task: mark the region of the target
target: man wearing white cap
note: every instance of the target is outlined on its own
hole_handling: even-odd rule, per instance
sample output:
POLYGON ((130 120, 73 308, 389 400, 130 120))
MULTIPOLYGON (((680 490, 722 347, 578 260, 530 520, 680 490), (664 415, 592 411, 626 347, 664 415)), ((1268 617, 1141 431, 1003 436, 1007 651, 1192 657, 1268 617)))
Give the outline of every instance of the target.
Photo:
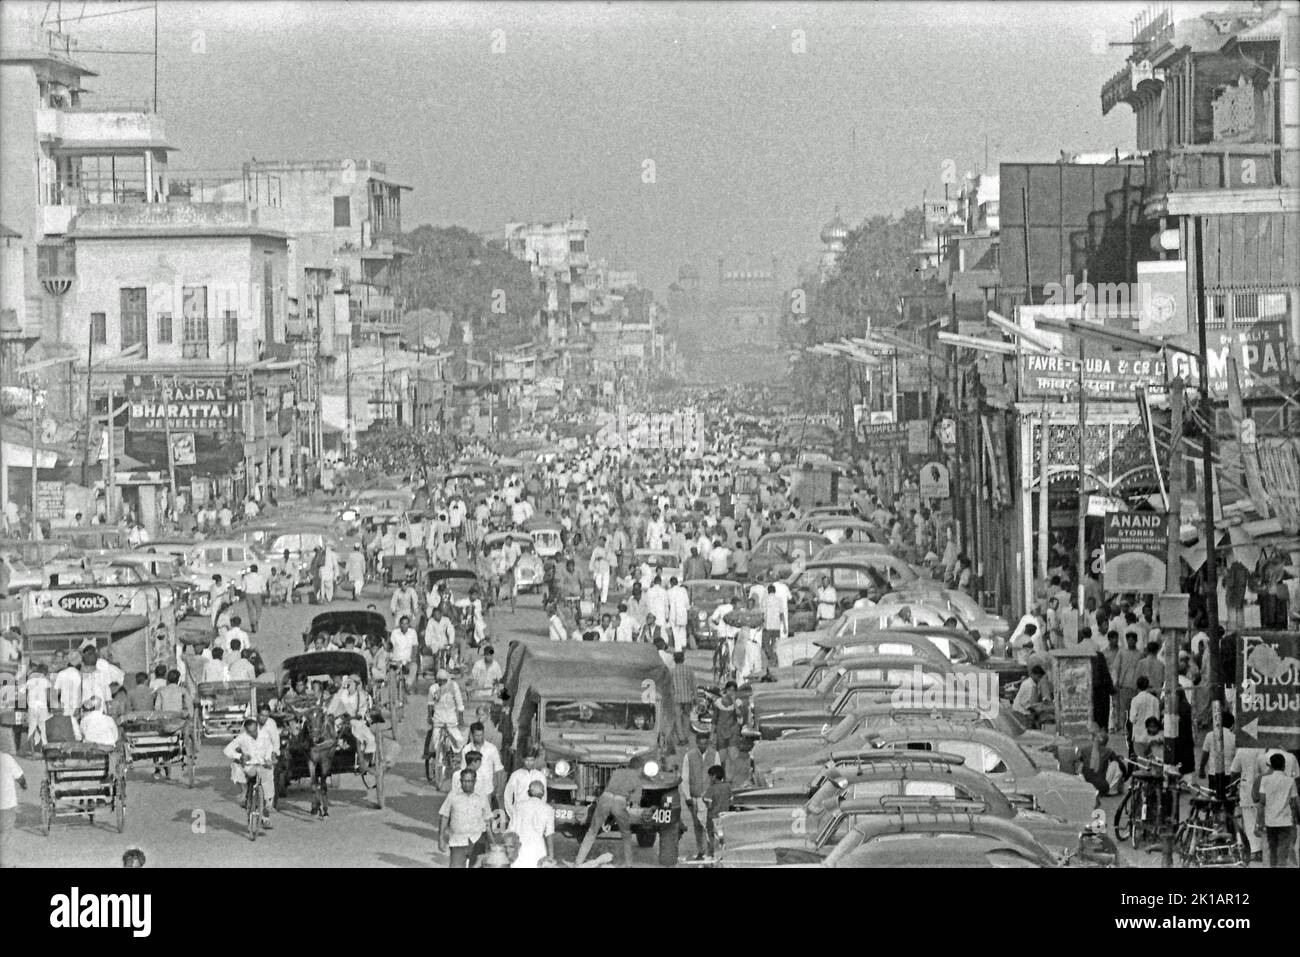
POLYGON ((441 669, 437 673, 435 683, 430 686, 428 701, 429 720, 435 742, 440 728, 446 728, 454 742, 458 752, 463 746, 465 740, 459 729, 463 723, 465 706, 463 694, 458 684, 452 680, 448 671, 441 669))
POLYGON ((112 697, 112 686, 115 683, 123 686, 125 676, 123 671, 107 661, 99 657, 98 650, 93 641, 88 640, 81 646, 81 701, 86 702, 93 698, 98 699, 100 709, 105 710, 112 697))
POLYGON ((118 728, 114 720, 104 712, 102 699, 91 697, 82 706, 82 717, 80 723, 80 732, 83 742, 113 747, 117 745, 120 736, 118 728))

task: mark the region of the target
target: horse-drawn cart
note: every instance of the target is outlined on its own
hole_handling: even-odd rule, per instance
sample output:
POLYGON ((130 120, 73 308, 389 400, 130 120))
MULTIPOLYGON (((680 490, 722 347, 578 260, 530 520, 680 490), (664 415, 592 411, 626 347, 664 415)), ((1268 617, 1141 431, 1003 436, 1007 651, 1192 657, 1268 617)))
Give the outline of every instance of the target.
POLYGON ((130 770, 134 762, 151 762, 155 773, 161 769, 179 765, 183 770, 187 787, 193 787, 199 751, 198 735, 192 714, 151 711, 147 712, 129 712, 123 716, 119 723, 125 748, 125 770, 130 770))
POLYGON ((312 811, 328 817, 329 778, 341 773, 357 773, 368 791, 372 786, 369 779, 373 776, 376 805, 384 808, 386 715, 371 701, 371 707, 361 720, 375 737, 374 755, 365 755, 352 722, 311 694, 303 698, 292 691, 302 678, 309 689, 318 682, 330 685, 335 695, 342 693, 333 687, 350 676, 357 678, 360 687, 370 694, 370 676, 366 660, 360 653, 342 650, 308 652, 284 660, 279 686, 280 707, 273 717, 281 729, 281 758, 276 770, 276 792, 282 795, 294 781, 307 779, 314 788, 312 811))
POLYGON ((49 746, 43 750, 45 773, 40 789, 42 835, 48 836, 53 820, 60 814, 85 814, 93 824, 95 810, 106 808, 114 813, 117 832, 121 833, 125 825, 125 773, 118 748, 79 742, 68 742, 49 746))

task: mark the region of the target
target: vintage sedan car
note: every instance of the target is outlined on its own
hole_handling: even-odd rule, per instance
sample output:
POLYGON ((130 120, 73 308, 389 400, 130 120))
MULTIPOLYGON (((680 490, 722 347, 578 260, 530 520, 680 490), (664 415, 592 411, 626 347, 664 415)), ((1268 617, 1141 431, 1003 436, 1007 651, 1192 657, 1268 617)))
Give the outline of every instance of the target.
POLYGON ((677 577, 680 583, 683 574, 681 557, 675 552, 664 549, 636 549, 634 553, 634 572, 642 584, 643 589, 648 588, 656 575, 662 579, 663 586, 667 587, 671 577, 677 577))
POLYGON ((895 594, 887 597, 905 600, 923 598, 928 604, 956 617, 964 628, 977 635, 986 649, 991 648, 993 638, 1010 636, 1011 624, 1004 617, 989 613, 970 595, 958 590, 945 588, 942 582, 922 577, 908 585, 901 587, 895 594))
POLYGON ((542 559, 551 559, 561 554, 564 549, 561 527, 557 523, 541 520, 529 521, 527 528, 528 533, 533 540, 535 553, 542 559))
POLYGON ((520 556, 515 566, 515 579, 520 592, 536 591, 541 588, 545 577, 544 563, 537 553, 533 536, 525 532, 508 531, 491 533, 483 537, 483 545, 491 550, 503 545, 507 541, 514 541, 520 549, 520 556))
POLYGON ((871 523, 855 517, 839 515, 809 515, 800 522, 800 530, 816 532, 824 535, 831 545, 848 542, 887 545, 889 535, 871 523))
POLYGON ((1041 766, 1014 738, 999 731, 973 724, 945 723, 926 724, 918 722, 879 729, 865 735, 866 741, 873 746, 900 749, 936 750, 963 755, 968 766, 986 775, 1005 792, 1016 792, 1033 796, 1042 810, 1062 817, 1071 823, 1088 824, 1098 803, 1097 790, 1083 778, 1041 766))
POLYGON ((815 688, 821 683, 828 669, 835 669, 844 659, 882 655, 899 655, 923 657, 942 663, 950 662, 949 657, 925 637, 895 630, 862 633, 837 636, 833 634, 817 638, 814 643, 818 651, 806 665, 789 669, 776 669, 781 673, 775 682, 765 684, 765 688, 815 688))
MULTIPOLYGON (((894 705, 895 692, 900 688, 908 688, 918 695, 928 688, 936 688, 942 680, 935 672, 920 672, 919 680, 916 672, 880 671, 878 677, 849 682, 830 704, 819 703, 811 707, 777 713, 755 714, 752 726, 762 740, 769 741, 781 739, 790 734, 825 728, 840 721, 847 715, 854 715, 865 709, 883 704, 894 705)), ((871 675, 874 669, 857 669, 852 673, 871 675)))
POLYGON ((886 566, 880 563, 897 560, 888 555, 869 555, 850 558, 809 561, 803 571, 792 575, 785 581, 791 592, 791 608, 816 608, 816 593, 822 578, 827 578, 836 591, 838 608, 843 613, 861 598, 876 602, 893 587, 888 576, 886 566))
POLYGON ((766 581, 774 569, 779 578, 787 576, 796 553, 800 554, 806 559, 829 543, 826 537, 817 532, 796 531, 792 532, 770 532, 757 540, 750 552, 748 577, 750 581, 766 581))
POLYGON ((688 637, 696 647, 710 649, 716 647, 718 639, 711 617, 720 605, 729 604, 735 607, 744 607, 746 592, 745 586, 739 582, 726 579, 687 580, 684 584, 690 597, 687 624, 688 637))
POLYGON ((988 815, 957 814, 920 817, 902 814, 896 817, 880 816, 859 817, 821 863, 826 868, 1051 868, 1065 865, 1015 820, 1007 820, 988 815))
POLYGON ((871 735, 878 729, 921 722, 941 722, 978 725, 1000 732, 1015 740, 1038 768, 1074 772, 1078 758, 1077 748, 1070 739, 1042 731, 1026 729, 1009 709, 1000 705, 996 711, 983 713, 967 707, 951 708, 940 704, 900 707, 892 702, 876 702, 847 713, 836 723, 828 723, 822 727, 788 731, 776 740, 756 742, 752 754, 756 779, 770 784, 789 776, 791 770, 825 765, 838 752, 860 750, 870 744, 871 735))
POLYGON ((774 689, 759 687, 754 690, 751 701, 755 714, 772 714, 816 707, 818 703, 829 705, 849 683, 856 681, 886 681, 897 687, 910 677, 914 668, 920 668, 923 672, 942 675, 952 672, 953 667, 945 662, 918 656, 890 655, 865 655, 845 658, 836 669, 827 671, 819 684, 812 688, 774 689))
POLYGON ((860 817, 873 816, 968 814, 1016 822, 1039 841, 1058 862, 1080 850, 1081 827, 1034 809, 1030 800, 1011 800, 989 778, 963 765, 961 756, 931 751, 932 760, 911 761, 895 750, 884 760, 867 760, 856 766, 840 766, 826 770, 816 788, 801 807, 792 810, 789 806, 723 814, 717 825, 721 835, 718 859, 723 866, 755 866, 788 862, 788 854, 777 855, 791 850, 826 856, 860 817), (790 826, 794 816, 799 817, 802 828, 790 826))

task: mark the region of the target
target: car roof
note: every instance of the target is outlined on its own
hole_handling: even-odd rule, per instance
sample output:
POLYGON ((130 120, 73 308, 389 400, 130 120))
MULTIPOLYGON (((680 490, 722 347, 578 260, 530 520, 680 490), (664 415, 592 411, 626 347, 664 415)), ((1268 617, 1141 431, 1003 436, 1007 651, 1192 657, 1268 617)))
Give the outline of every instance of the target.
POLYGON ((1010 740, 1006 734, 976 723, 960 722, 942 719, 938 719, 931 721, 919 721, 884 727, 873 731, 871 737, 877 740, 892 740, 912 738, 936 738, 940 737, 989 743, 995 742, 1000 743, 1010 740))
POLYGON ((826 540, 825 536, 818 532, 810 530, 803 530, 799 531, 786 531, 770 532, 760 537, 759 542, 767 540, 788 540, 797 539, 801 540, 816 539, 826 540))
POLYGON ((368 675, 368 667, 365 657, 359 652, 343 650, 326 650, 309 652, 288 657, 283 662, 281 668, 282 674, 295 679, 299 676, 322 674, 335 676, 354 674, 365 680, 368 675))
MULTIPOLYGON (((1011 820, 986 814, 963 814, 924 812, 901 812, 896 815, 861 815, 853 821, 850 833, 841 840, 841 845, 850 853, 875 838, 887 835, 908 834, 920 836, 935 835, 972 835, 991 839, 1009 845, 1022 852, 1030 854, 1043 864, 1056 863, 1048 851, 1023 827, 1011 820)), ((842 855, 833 850, 827 862, 833 864, 842 855)))
POLYGON ((846 671, 869 667, 876 668, 894 668, 916 666, 921 667, 925 670, 935 670, 937 665, 936 659, 915 655, 900 655, 896 654, 880 655, 865 654, 847 657, 831 666, 838 671, 846 671))
POLYGON ((742 583, 734 580, 710 578, 711 579, 694 579, 688 580, 683 583, 688 589, 694 586, 717 588, 729 587, 736 588, 740 588, 744 587, 742 583))

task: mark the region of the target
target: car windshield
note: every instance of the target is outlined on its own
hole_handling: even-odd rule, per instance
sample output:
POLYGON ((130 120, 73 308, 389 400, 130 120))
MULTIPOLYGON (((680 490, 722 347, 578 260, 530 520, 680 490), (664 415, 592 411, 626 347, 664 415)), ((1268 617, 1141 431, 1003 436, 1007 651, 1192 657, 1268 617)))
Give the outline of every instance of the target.
POLYGON ((587 699, 548 701, 544 707, 544 720, 546 725, 554 729, 576 729, 592 731, 621 730, 653 730, 655 726, 655 713, 652 705, 629 702, 611 702, 587 699))

